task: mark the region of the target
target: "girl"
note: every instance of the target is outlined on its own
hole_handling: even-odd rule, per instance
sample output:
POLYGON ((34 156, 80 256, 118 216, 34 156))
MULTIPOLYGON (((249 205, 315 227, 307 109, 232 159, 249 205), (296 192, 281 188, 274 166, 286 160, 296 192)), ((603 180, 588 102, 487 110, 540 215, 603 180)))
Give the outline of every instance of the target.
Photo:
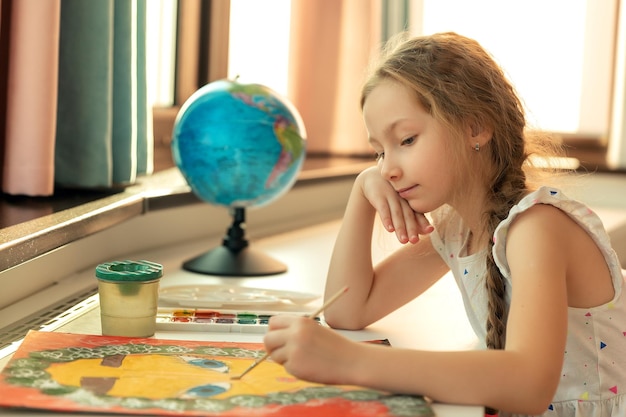
POLYGON ((327 298, 346 285, 351 289, 324 313, 330 327, 359 330, 415 298, 451 269, 461 290, 470 322, 487 349, 458 352, 417 351, 353 342, 305 318, 275 316, 264 340, 271 357, 297 377, 323 383, 360 385, 401 393, 421 394, 441 402, 483 405, 500 410, 501 415, 520 414, 552 416, 626 416, 626 298, 622 295, 623 273, 599 218, 584 205, 568 198, 558 189, 532 186, 534 144, 526 130, 522 105, 500 68, 476 42, 451 32, 410 39, 389 50, 363 87, 361 105, 371 144, 378 156, 378 166, 363 171, 355 181, 330 264, 326 289, 327 298), (375 266, 371 262, 371 239, 376 212, 385 228, 406 244, 375 266), (432 225, 423 214, 428 212, 432 225))

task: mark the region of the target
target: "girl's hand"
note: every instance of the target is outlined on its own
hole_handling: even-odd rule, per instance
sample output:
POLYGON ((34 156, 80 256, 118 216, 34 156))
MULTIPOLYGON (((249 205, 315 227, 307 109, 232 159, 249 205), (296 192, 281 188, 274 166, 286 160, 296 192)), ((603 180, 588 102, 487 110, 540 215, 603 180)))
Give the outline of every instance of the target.
POLYGON ((352 370, 352 363, 354 356, 355 343, 349 340, 330 329, 321 325, 310 318, 282 315, 270 317, 268 333, 264 337, 265 347, 273 361, 283 365, 288 372, 298 378, 318 383, 333 384, 346 384, 352 370))
POLYGON ((357 182, 360 187, 363 197, 368 200, 377 212, 386 230, 390 232, 395 232, 398 239, 401 243, 418 243, 420 234, 430 234, 434 229, 424 214, 415 212, 409 205, 407 201, 399 196, 390 183, 381 176, 378 167, 369 167, 358 175, 357 182))

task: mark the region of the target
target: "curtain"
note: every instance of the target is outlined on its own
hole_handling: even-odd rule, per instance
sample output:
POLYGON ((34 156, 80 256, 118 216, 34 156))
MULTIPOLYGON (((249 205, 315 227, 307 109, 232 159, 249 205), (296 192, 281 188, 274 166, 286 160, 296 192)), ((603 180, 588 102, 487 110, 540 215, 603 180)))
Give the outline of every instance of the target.
POLYGON ((0 43, 8 45, 8 68, 6 72, 6 90, 3 137, 2 191, 9 194, 48 196, 53 194, 55 186, 83 188, 111 188, 133 183, 139 175, 152 172, 152 119, 146 96, 145 19, 146 0, 99 0, 95 1, 73 0, 0 0, 10 5, 10 19, 2 19, 3 26, 8 26, 8 42, 5 38, 0 43))
POLYGON ((350 156, 372 154, 360 110, 360 91, 370 59, 378 52, 381 45, 381 0, 327 0, 307 1, 293 0, 292 4, 290 58, 288 95, 302 116, 308 135, 307 152, 350 156))
POLYGON ((42 2, 35 0, 25 0, 13 1, 3 0, 3 11, 10 15, 2 19, 3 27, 2 33, 9 36, 3 42, 7 48, 6 72, 2 81, 6 85, 5 114, 4 139, 3 191, 13 194, 50 195, 53 189, 53 172, 55 115, 56 107, 60 0, 42 2))

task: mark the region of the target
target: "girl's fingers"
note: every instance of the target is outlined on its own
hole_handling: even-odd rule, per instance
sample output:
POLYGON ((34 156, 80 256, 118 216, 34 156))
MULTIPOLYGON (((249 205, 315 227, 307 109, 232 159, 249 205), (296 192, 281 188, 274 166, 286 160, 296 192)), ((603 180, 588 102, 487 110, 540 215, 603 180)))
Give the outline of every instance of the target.
POLYGON ((388 204, 382 204, 378 207, 375 207, 376 210, 382 223, 384 228, 389 232, 394 232, 395 230, 394 220, 390 209, 388 204))
POLYGON ((270 355, 272 361, 280 365, 284 364, 286 360, 286 357, 284 353, 284 348, 280 347, 272 350, 267 350, 272 353, 270 355))
POLYGON ((287 315, 277 315, 270 317, 270 318, 268 322, 268 326, 270 330, 274 330, 282 328, 288 327, 290 324, 295 318, 291 316, 287 315))
POLYGON ((407 206, 410 211, 410 209, 404 200, 394 199, 388 203, 390 207, 391 216, 392 218, 393 230, 395 231, 397 239, 402 243, 406 243, 409 242, 409 237, 408 226, 410 226, 411 219, 407 215, 407 206))
POLYGON ((270 318, 268 325, 268 330, 263 339, 266 351, 270 352, 272 359, 276 362, 281 363, 284 359, 281 359, 281 347, 283 347, 287 340, 289 327, 293 320, 292 317, 285 315, 278 315, 270 318))
POLYGON ((420 213, 416 213, 416 218, 420 232, 418 233, 422 235, 428 234, 434 231, 434 228, 430 223, 428 219, 424 214, 420 213))
POLYGON ((393 217, 394 230, 396 233, 398 240, 402 243, 415 243, 419 242, 419 236, 431 233, 434 229, 424 214, 415 212, 405 200, 400 200, 400 202, 398 210, 393 217))
POLYGON ((433 230, 427 219, 423 214, 414 212, 407 201, 399 197, 391 185, 381 177, 378 170, 372 168, 364 171, 358 176, 358 182, 360 185, 362 194, 376 210, 385 230, 389 232, 395 232, 398 241, 404 244, 409 242, 416 243, 419 241, 419 235, 428 234, 433 230))
POLYGON ((415 243, 419 242, 419 234, 421 234, 421 230, 419 225, 418 220, 419 213, 415 213, 406 201, 403 201, 402 204, 403 210, 403 214, 404 222, 406 230, 406 242, 415 243))
POLYGON ((393 230, 389 231, 395 231, 398 239, 401 243, 417 243, 419 240, 419 236, 431 233, 434 229, 425 215, 421 213, 415 213, 408 204, 409 203, 403 202, 401 206, 402 213, 393 216, 393 230))

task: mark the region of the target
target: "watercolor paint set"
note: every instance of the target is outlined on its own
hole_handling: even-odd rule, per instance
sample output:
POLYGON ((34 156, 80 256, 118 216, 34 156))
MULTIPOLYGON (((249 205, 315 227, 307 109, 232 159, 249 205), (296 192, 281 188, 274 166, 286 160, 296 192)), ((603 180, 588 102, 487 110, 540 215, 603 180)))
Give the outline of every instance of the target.
MULTIPOLYGON (((269 320, 275 314, 269 313, 259 313, 244 311, 239 312, 232 310, 225 310, 221 311, 204 309, 159 308, 157 312, 156 325, 157 330, 168 331, 202 331, 232 333, 264 333, 267 331, 269 320)), ((320 317, 315 317, 316 321, 321 322, 320 317)))

